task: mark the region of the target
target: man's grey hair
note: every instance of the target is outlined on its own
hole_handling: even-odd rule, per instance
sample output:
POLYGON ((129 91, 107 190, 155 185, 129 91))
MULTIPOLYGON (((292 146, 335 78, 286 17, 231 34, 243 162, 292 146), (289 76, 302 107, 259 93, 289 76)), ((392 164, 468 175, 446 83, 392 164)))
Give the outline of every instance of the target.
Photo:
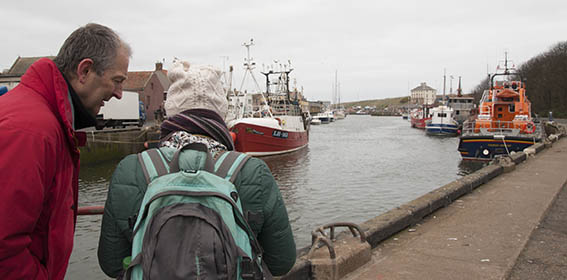
POLYGON ((79 64, 83 59, 89 58, 93 60, 93 69, 98 75, 102 75, 105 70, 112 66, 120 48, 124 48, 127 52, 128 56, 131 56, 131 47, 126 43, 111 29, 102 25, 94 23, 90 23, 77 29, 66 39, 54 61, 59 70, 65 75, 69 75, 68 79, 76 77, 76 71, 79 64))

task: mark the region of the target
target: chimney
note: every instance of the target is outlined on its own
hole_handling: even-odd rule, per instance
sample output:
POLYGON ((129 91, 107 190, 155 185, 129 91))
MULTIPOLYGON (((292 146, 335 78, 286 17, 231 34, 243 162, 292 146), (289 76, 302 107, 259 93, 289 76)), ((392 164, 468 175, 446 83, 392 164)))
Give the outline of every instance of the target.
POLYGON ((155 65, 155 71, 161 71, 163 68, 163 64, 160 62, 156 62, 155 65))

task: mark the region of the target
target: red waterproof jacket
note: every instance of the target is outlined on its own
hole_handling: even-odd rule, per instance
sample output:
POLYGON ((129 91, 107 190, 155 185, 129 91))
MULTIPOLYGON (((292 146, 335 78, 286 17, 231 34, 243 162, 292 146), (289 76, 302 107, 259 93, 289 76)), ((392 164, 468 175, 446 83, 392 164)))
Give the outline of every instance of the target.
POLYGON ((72 252, 78 193, 79 142, 79 138, 72 125, 73 115, 71 102, 66 81, 54 63, 48 59, 40 59, 29 68, 16 88, 0 97, 0 279, 63 279, 67 268, 69 258, 72 252))

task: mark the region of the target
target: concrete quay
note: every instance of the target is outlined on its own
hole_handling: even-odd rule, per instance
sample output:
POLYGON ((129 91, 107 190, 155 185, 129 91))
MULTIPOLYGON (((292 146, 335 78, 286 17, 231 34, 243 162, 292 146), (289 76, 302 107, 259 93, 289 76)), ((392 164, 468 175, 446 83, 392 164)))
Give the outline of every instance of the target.
POLYGON ((392 236, 373 249, 373 256, 371 261, 343 279, 567 279, 567 233, 566 229, 567 219, 565 209, 567 205, 567 199, 556 200, 566 205, 551 207, 559 193, 564 190, 567 179, 567 140, 562 139, 516 166, 514 170, 497 177, 447 206, 433 213, 417 224, 392 236), (564 226, 556 229, 539 228, 543 219, 545 225, 546 217, 551 217, 552 222, 564 226), (562 215, 556 214, 563 209, 562 215))
POLYGON ((340 233, 334 242, 334 250, 325 246, 300 255, 294 269, 281 279, 567 279, 567 206, 566 173, 567 153, 567 140, 552 136, 551 141, 534 145, 530 150, 504 158, 474 173, 457 180, 360 225, 369 246, 360 246, 357 238, 340 233))

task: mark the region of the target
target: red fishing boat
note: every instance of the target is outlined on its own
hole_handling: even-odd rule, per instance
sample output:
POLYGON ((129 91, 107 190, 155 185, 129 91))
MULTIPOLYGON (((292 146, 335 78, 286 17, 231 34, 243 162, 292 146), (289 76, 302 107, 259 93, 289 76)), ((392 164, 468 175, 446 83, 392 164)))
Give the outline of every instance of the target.
POLYGON ((410 112, 411 127, 422 129, 425 129, 426 125, 426 121, 431 120, 431 117, 429 113, 429 109, 428 107, 424 105, 424 106, 415 109, 410 112))
MULTIPOLYGON (((307 112, 302 112, 300 104, 303 95, 296 89, 290 91, 289 82, 289 75, 293 70, 290 65, 285 65, 279 70, 271 70, 262 73, 266 79, 266 91, 257 93, 256 96, 260 96, 262 104, 254 111, 252 94, 244 93, 240 90, 238 94, 229 95, 229 105, 232 111, 231 119, 227 121, 228 127, 236 135, 235 146, 236 150, 255 156, 264 156, 280 154, 291 152, 304 148, 308 145, 310 120, 307 112)), ((245 69, 256 82, 252 71, 254 65, 249 54, 249 47, 253 45, 252 40, 244 45, 248 51, 248 56, 245 60, 245 69)))

